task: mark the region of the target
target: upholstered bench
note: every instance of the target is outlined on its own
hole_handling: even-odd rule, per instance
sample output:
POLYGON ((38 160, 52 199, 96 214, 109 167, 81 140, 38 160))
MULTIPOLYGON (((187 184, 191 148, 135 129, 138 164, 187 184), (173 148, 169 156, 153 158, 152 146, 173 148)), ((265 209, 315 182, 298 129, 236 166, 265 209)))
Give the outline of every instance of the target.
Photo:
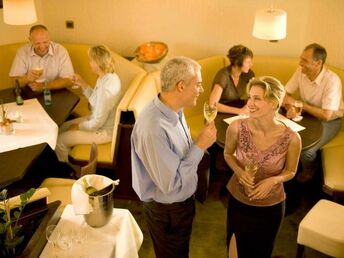
POLYGON ((332 257, 344 257, 344 206, 327 200, 320 200, 306 215, 300 223, 298 232, 297 241, 298 246, 297 251, 297 258, 303 257, 304 247, 306 246, 316 250, 332 257))

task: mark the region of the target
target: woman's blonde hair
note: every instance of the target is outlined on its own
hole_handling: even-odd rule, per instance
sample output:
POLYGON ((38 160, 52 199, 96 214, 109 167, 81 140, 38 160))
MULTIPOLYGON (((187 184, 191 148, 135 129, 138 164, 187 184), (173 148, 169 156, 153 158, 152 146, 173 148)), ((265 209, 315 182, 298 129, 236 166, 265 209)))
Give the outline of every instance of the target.
POLYGON ((264 76, 256 78, 252 78, 247 85, 247 94, 249 94, 250 89, 254 86, 258 86, 264 90, 264 98, 271 100, 276 100, 278 104, 277 111, 281 106, 285 95, 285 91, 284 87, 281 82, 277 79, 273 77, 269 76, 264 76))
POLYGON ((97 45, 99 46, 94 46, 89 49, 88 54, 91 60, 95 62, 102 71, 106 73, 114 73, 115 71, 115 63, 110 50, 106 46, 102 45, 97 45))

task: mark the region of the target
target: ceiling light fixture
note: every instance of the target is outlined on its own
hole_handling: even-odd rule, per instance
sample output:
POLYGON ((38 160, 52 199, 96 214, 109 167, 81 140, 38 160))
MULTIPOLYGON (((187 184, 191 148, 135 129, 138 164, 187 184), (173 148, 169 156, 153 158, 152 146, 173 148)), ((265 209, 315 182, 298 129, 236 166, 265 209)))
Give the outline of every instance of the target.
POLYGON ((6 24, 13 25, 26 25, 31 24, 37 21, 36 9, 35 8, 34 0, 3 0, 3 13, 4 21, 6 24))
POLYGON ((287 13, 283 10, 279 9, 275 9, 272 0, 271 8, 259 10, 256 12, 253 29, 253 36, 259 39, 268 40, 271 42, 276 42, 286 37, 287 17, 287 13))

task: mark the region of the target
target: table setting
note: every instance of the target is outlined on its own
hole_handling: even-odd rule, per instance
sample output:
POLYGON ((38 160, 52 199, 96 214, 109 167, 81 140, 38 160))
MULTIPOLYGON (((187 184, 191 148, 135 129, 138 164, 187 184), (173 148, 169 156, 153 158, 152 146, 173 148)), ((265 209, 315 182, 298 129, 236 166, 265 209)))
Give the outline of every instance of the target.
POLYGON ((42 258, 88 257, 138 258, 138 252, 143 240, 143 234, 129 210, 123 209, 113 208, 114 201, 112 196, 115 185, 118 185, 118 180, 113 180, 104 176, 91 174, 83 176, 74 183, 71 190, 72 204, 68 204, 65 208, 60 219, 56 225, 49 225, 46 229, 46 234, 47 242, 40 256, 42 258), (90 188, 96 188, 95 192, 89 192, 90 188))
POLYGON ((54 121, 50 117, 38 101, 37 99, 29 99, 24 101, 24 104, 19 106, 14 102, 2 104, 2 116, 1 120, 2 124, 6 123, 6 127, 1 126, 0 137, 0 153, 38 144, 43 143, 48 143, 52 149, 55 149, 58 132, 58 127, 54 121))

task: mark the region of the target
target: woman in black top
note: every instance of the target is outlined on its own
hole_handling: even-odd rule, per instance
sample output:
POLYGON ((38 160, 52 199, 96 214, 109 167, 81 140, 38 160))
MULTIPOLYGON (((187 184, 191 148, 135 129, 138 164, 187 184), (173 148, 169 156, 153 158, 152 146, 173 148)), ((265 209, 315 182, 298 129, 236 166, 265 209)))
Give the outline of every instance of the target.
POLYGON ((236 100, 242 99, 245 95, 246 90, 246 86, 250 79, 255 76, 254 72, 251 69, 252 65, 253 53, 250 49, 242 45, 234 45, 228 52, 228 57, 230 61, 230 65, 219 70, 214 78, 212 90, 209 101, 211 103, 217 103, 218 111, 224 113, 243 114, 247 113, 246 106, 239 107, 231 106, 230 103, 236 100))

